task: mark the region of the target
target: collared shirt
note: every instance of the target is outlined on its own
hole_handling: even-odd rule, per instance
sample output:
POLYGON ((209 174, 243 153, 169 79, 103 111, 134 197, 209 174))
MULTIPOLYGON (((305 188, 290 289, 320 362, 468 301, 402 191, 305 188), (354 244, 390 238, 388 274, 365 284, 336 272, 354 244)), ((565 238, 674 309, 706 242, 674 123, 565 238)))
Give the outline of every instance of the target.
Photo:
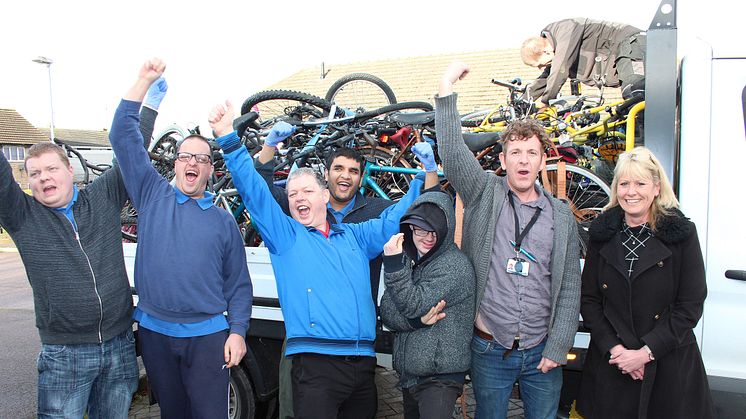
POLYGON ((354 194, 353 197, 346 206, 342 208, 338 211, 333 208, 330 201, 327 205, 328 208, 334 217, 337 223, 342 223, 344 217, 354 208, 356 197, 354 194))
MULTIPOLYGON (((188 337, 203 336, 223 330, 229 329, 229 325, 224 315, 217 315, 209 319, 195 323, 179 323, 169 322, 148 314, 136 307, 133 317, 135 321, 139 322, 139 326, 158 333, 173 337, 188 337)), ((204 197, 198 199, 190 198, 174 186, 176 202, 180 205, 184 205, 189 199, 194 199, 202 210, 206 210, 213 206, 213 201, 214 195, 206 191, 204 197)))
POLYGON ((78 198, 78 190, 77 186, 73 184, 73 194, 72 198, 68 204, 64 207, 58 208, 53 208, 55 211, 63 213, 68 219, 71 223, 75 231, 77 231, 77 224, 74 218, 74 214, 73 213, 72 208, 78 198))
MULTIPOLYGON (((202 210, 206 210, 213 206, 214 195, 206 190, 203 197, 195 200, 202 210)), ((173 187, 175 194, 176 201, 179 205, 183 205, 185 203, 190 199, 194 199, 186 195, 176 187, 173 187)))
POLYGON ((515 209, 522 232, 533 216, 537 207, 542 209, 536 222, 523 240, 522 247, 536 258, 537 262, 532 261, 522 254, 517 255, 529 263, 528 276, 506 273, 507 259, 516 257, 516 253, 510 241, 516 241, 514 211, 506 197, 497 222, 492 252, 490 270, 482 301, 479 308, 476 323, 479 328, 489 332, 501 346, 511 349, 514 339, 519 338, 519 349, 528 349, 540 344, 548 332, 551 309, 551 275, 550 266, 552 250, 553 226, 553 210, 549 200, 537 184, 538 199, 530 202, 522 202, 518 199, 514 199, 515 209))

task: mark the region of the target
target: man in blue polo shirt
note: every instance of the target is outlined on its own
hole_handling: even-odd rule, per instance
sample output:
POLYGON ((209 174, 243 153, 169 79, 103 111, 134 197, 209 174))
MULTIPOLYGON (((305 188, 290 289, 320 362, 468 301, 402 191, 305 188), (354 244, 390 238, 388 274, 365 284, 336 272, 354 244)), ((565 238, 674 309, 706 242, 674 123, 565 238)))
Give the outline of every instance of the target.
POLYGON ((165 71, 165 64, 156 58, 143 65, 134 84, 127 93, 116 111, 110 134, 110 139, 120 165, 125 185, 138 212, 138 243, 135 267, 135 284, 140 298, 136 312, 143 359, 151 386, 160 404, 162 417, 173 418, 191 417, 210 418, 227 417, 229 368, 238 365, 246 352, 244 339, 251 313, 252 290, 241 236, 233 216, 212 205, 212 195, 205 191, 207 181, 213 170, 211 147, 205 138, 195 135, 187 137, 178 147, 175 164, 175 188, 156 172, 142 146, 142 138, 137 128, 140 103, 149 87, 165 71))

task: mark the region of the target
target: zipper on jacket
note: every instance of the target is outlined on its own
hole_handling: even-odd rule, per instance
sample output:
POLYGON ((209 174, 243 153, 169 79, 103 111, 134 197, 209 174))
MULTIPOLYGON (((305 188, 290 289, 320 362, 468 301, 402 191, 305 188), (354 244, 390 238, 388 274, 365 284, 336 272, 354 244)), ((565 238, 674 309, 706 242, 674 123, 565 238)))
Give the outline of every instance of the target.
POLYGON ((99 343, 103 344, 102 334, 101 327, 102 329, 103 313, 103 306, 101 298, 97 288, 97 282, 96 277, 91 265, 90 260, 81 243, 78 231, 70 220, 69 220, 73 228, 75 234, 75 238, 86 260, 93 279, 94 291, 96 295, 99 305, 100 314, 98 328, 98 333, 99 343))

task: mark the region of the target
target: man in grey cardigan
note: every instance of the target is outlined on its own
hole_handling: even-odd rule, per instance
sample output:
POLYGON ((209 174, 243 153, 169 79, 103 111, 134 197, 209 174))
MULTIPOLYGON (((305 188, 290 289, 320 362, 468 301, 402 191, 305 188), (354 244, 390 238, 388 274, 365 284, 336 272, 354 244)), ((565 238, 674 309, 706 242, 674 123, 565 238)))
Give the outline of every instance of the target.
POLYGON ((519 380, 526 418, 554 418, 563 381, 560 366, 564 364, 578 326, 580 285, 579 243, 576 222, 568 206, 545 192, 536 182, 538 173, 545 164, 548 140, 542 126, 532 121, 514 122, 502 135, 500 159, 505 176, 484 172, 463 141, 453 84, 470 71, 464 63, 456 62, 451 64, 442 77, 436 102, 436 129, 438 133, 439 151, 445 174, 464 202, 463 250, 471 260, 476 273, 476 309, 472 353, 471 376, 477 404, 477 418, 504 418, 513 384, 519 380))

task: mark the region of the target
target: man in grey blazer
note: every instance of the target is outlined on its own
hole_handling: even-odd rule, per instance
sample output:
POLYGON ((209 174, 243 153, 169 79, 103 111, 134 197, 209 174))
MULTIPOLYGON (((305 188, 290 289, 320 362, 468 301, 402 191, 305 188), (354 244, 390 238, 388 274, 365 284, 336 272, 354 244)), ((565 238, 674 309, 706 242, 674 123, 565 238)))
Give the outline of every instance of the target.
POLYGON ((568 205, 551 196, 536 183, 538 173, 546 163, 545 150, 549 143, 543 127, 534 121, 516 121, 502 133, 500 161, 506 176, 497 176, 483 170, 464 143, 453 85, 470 71, 465 63, 455 62, 450 65, 442 77, 436 102, 436 126, 440 156, 446 176, 464 202, 463 250, 473 263, 477 278, 475 324, 471 348, 472 354, 471 374, 479 418, 505 418, 508 400, 515 382, 519 382, 526 418, 554 418, 563 381, 560 365, 566 364, 566 355, 572 345, 578 324, 580 287, 579 241, 576 222, 568 205))

